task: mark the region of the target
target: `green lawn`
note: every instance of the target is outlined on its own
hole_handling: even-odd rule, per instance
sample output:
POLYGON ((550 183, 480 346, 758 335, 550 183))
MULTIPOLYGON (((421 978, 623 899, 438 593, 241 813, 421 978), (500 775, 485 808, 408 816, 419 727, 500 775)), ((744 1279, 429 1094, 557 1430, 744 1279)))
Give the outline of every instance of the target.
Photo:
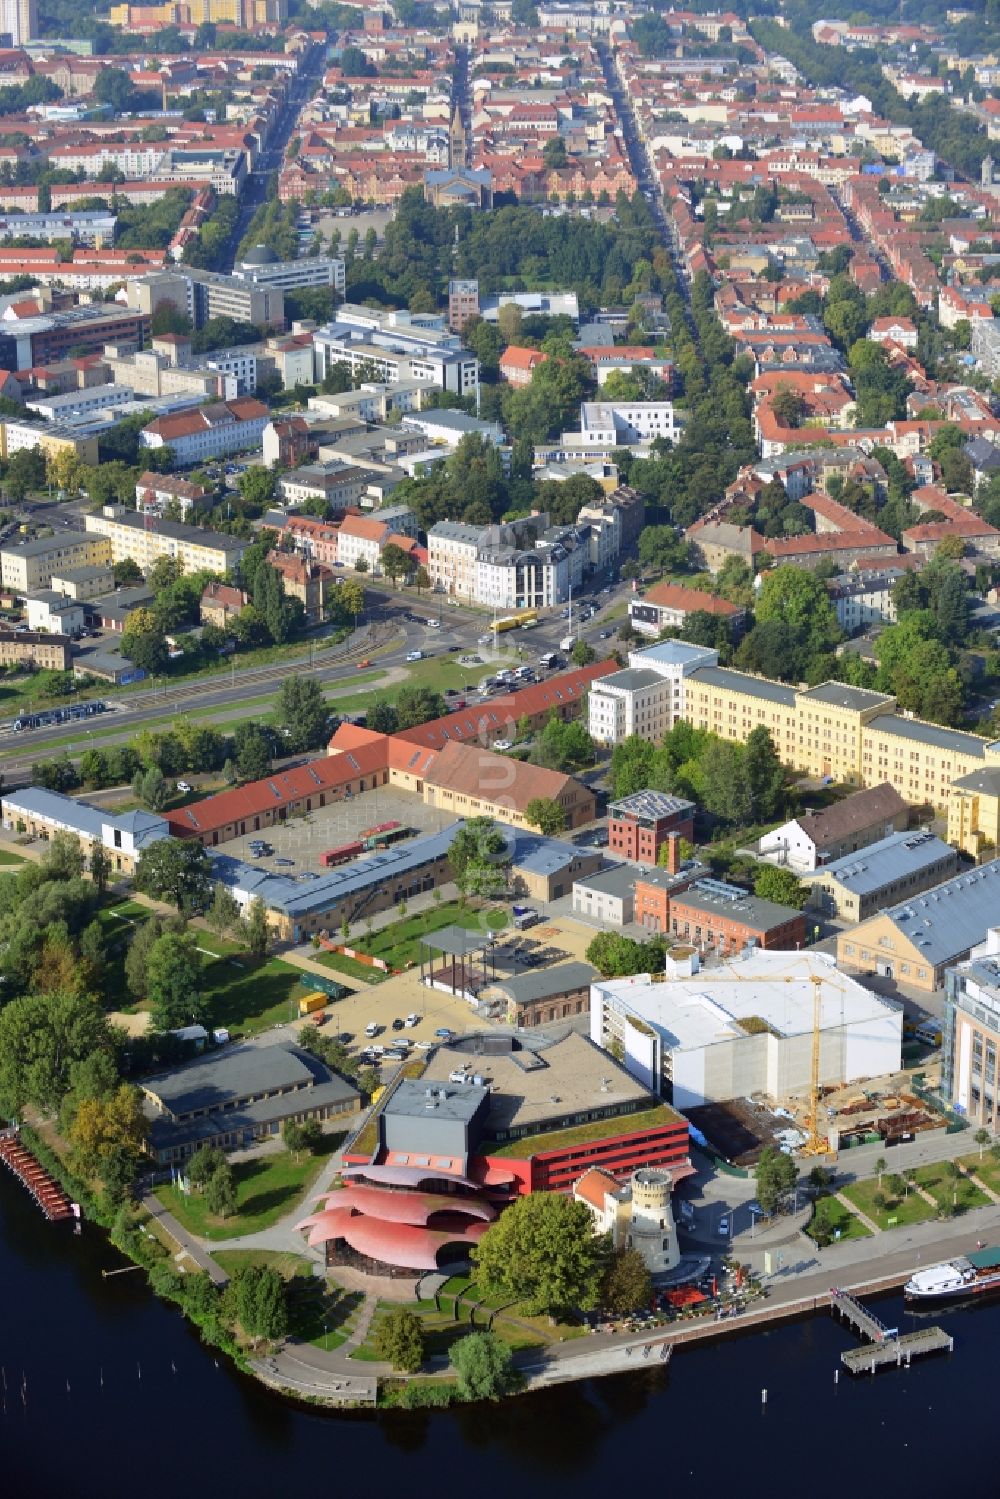
POLYGON ((6 849, 0 849, 0 866, 18 865, 24 862, 23 856, 6 849))
POLYGON ((960 1158, 959 1163, 964 1169, 976 1175, 985 1183, 987 1187, 1000 1195, 1000 1161, 994 1158, 988 1147, 980 1158, 978 1150, 970 1155, 960 1158))
POLYGON ((830 1238, 844 1240, 871 1237, 871 1233, 856 1215, 834 1197, 822 1197, 816 1201, 812 1218, 806 1230, 807 1234, 814 1239, 824 1238, 822 1230, 827 1230, 830 1238))
POLYGON ((186 1196, 170 1183, 155 1188, 158 1198, 188 1231, 202 1238, 223 1240, 257 1232, 270 1226, 292 1208, 318 1176, 328 1156, 339 1147, 341 1135, 324 1135, 320 1152, 296 1158, 288 1150, 233 1164, 238 1206, 236 1215, 228 1219, 218 1218, 208 1212, 202 1195, 193 1191, 186 1196))
POLYGON ((990 1199, 975 1184, 963 1175, 950 1179, 945 1170, 945 1162, 917 1169, 916 1179, 920 1186, 931 1194, 935 1201, 942 1205, 954 1206, 958 1213, 988 1205, 990 1199))
POLYGON ((899 1198, 894 1195, 889 1185, 889 1177, 884 1175, 881 1190, 887 1201, 886 1208, 875 1207, 874 1197, 880 1190, 876 1179, 869 1179, 846 1186, 842 1190, 843 1195, 858 1206, 881 1229, 912 1224, 929 1220, 935 1216, 934 1209, 913 1189, 899 1198), (890 1218, 896 1221, 892 1224, 888 1223, 890 1218))
MULTIPOLYGON (((443 903, 420 913, 406 917, 376 931, 369 937, 361 930, 352 930, 347 945, 385 960, 392 968, 401 969, 418 961, 421 937, 449 925, 456 925, 471 931, 501 931, 510 921, 509 913, 501 907, 474 909, 455 901, 443 903)), ((372 970, 338 954, 318 953, 318 960, 326 965, 372 982, 372 970), (350 963, 349 969, 341 966, 350 963)))
POLYGON ((341 954, 326 952, 316 952, 315 961, 345 976, 369 985, 383 982, 388 975, 381 970, 369 967, 341 954))
POLYGON ((660 1127, 677 1122, 679 1117, 668 1105, 661 1105, 651 1110, 592 1122, 567 1129, 535 1134, 498 1146, 492 1146, 487 1142, 483 1147, 483 1153, 496 1157, 523 1158, 546 1151, 564 1149, 615 1134, 628 1134, 660 1127))
POLYGON ((330 1352, 345 1342, 353 1328, 355 1318, 364 1301, 363 1294, 350 1292, 313 1274, 313 1262, 304 1256, 268 1250, 219 1250, 212 1256, 230 1275, 242 1266, 264 1266, 276 1270, 289 1284, 289 1334, 293 1338, 330 1352))
MULTIPOLYGON (((257 959, 244 951, 234 956, 224 956, 204 962, 204 994, 211 1004, 207 1024, 216 1027, 224 1027, 240 1035, 250 1035, 296 1017, 298 1000, 308 988, 308 974, 276 958, 257 959)), ((204 945, 200 939, 208 934, 198 932, 198 945, 204 945)))
MULTIPOLYGON (((425 1332, 426 1358, 447 1354, 453 1344, 474 1329, 484 1330, 488 1325, 488 1313, 480 1312, 470 1321, 470 1303, 460 1307, 460 1320, 456 1321, 452 1315, 453 1300, 447 1297, 441 1311, 436 1310, 433 1302, 410 1303, 407 1308, 420 1318, 425 1332)), ((562 1324, 551 1328, 547 1318, 523 1318, 526 1325, 522 1326, 498 1316, 493 1323, 493 1331, 515 1351, 540 1346, 585 1332, 584 1326, 562 1324)), ((350 1354, 352 1358, 365 1362, 380 1361, 374 1346, 374 1336, 378 1323, 396 1304, 386 1302, 379 1304, 366 1341, 350 1354)), ((516 1307, 513 1311, 521 1319, 516 1307)))

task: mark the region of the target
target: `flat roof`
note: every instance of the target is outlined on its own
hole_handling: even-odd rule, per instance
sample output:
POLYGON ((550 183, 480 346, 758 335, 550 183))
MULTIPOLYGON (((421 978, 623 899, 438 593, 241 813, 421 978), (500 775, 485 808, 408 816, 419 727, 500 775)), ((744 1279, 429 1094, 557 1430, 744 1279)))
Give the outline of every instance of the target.
POLYGON ((93 533, 77 531, 63 531, 48 537, 41 537, 26 541, 14 546, 5 546, 0 549, 0 554, 10 557, 35 556, 44 556, 51 552, 84 545, 95 539, 93 533))
POLYGON ((870 731, 880 731, 955 752, 969 754, 982 759, 989 741, 976 735, 949 729, 921 720, 911 719, 895 714, 886 714, 870 720, 867 726, 870 731))
POLYGON ((781 1037, 806 1036, 812 1032, 815 979, 820 979, 820 1030, 835 1030, 884 1017, 895 1007, 837 969, 833 956, 815 951, 785 952, 755 948, 689 975, 671 974, 663 980, 641 975, 625 979, 595 980, 593 988, 626 1013, 635 1014, 659 1032, 667 1049, 685 1051, 747 1039, 739 1020, 759 1018, 781 1037))
POLYGON ((504 1132, 513 1128, 537 1128, 581 1112, 657 1102, 648 1092, 607 1054, 578 1032, 572 1032, 546 1048, 513 1050, 505 1053, 471 1053, 464 1048, 444 1047, 432 1054, 420 1084, 447 1079, 451 1072, 465 1068, 468 1075, 482 1076, 492 1089, 485 1127, 488 1133, 504 1132))
POLYGON ((662 684, 666 681, 662 674, 650 668, 635 668, 629 667, 612 673, 594 683, 591 690, 606 688, 613 688, 625 691, 633 691, 662 684))
POLYGON ((702 682, 736 692, 743 695, 748 695, 775 702, 787 707, 794 707, 796 693, 792 687, 747 674, 716 666, 696 667, 690 674, 690 681, 702 682))
POLYGON ((882 693, 829 681, 799 693, 800 698, 858 711, 863 711, 891 701, 890 697, 882 693))
POLYGON ((693 663, 701 662, 707 665, 718 660, 718 650, 711 648, 699 646, 676 639, 668 639, 630 655, 630 662, 634 656, 637 661, 645 659, 671 665, 689 666, 693 663))
POLYGON ((487 1090, 483 1085, 449 1083, 447 1072, 430 1086, 430 1071, 426 1068, 421 1080, 404 1079, 394 1088, 382 1111, 384 1117, 426 1118, 431 1117, 467 1124, 474 1118, 487 1095, 487 1090))
POLYGON ((871 894, 907 874, 916 874, 953 854, 955 850, 934 834, 927 832, 899 832, 823 865, 803 878, 809 883, 822 883, 827 879, 833 879, 844 888, 860 895, 871 894))
POLYGON ((620 898, 627 896, 632 890, 640 872, 635 866, 625 863, 619 863, 580 878, 574 881, 574 889, 582 887, 620 898))
POLYGON ((703 912, 708 916, 717 915, 743 923, 747 926, 765 932, 784 925, 801 914, 796 908, 764 899, 723 882, 710 879, 698 882, 672 898, 674 906, 686 906, 703 912))

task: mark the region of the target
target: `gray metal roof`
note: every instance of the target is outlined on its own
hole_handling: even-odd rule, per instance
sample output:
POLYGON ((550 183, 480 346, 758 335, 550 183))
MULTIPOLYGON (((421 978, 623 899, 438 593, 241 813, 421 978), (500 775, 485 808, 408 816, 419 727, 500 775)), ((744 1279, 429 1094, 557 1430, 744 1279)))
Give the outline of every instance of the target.
POLYGON ((1000 767, 995 765, 968 773, 964 776, 954 779, 951 783, 951 791, 958 789, 963 791, 976 792, 982 792, 992 796, 1000 797, 1000 767))
POLYGON ((664 679, 662 674, 648 668, 625 668, 591 683, 591 691, 603 688, 615 688, 625 691, 633 691, 663 683, 664 679))
POLYGON ((256 1131, 265 1124, 280 1122, 289 1117, 327 1107, 346 1112, 352 1100, 360 1097, 356 1089, 339 1076, 332 1073, 328 1082, 320 1082, 307 1089, 297 1089, 255 1102, 179 1121, 157 1112, 152 1104, 145 1105, 150 1120, 149 1133, 150 1142, 156 1151, 209 1142, 225 1134, 238 1135, 247 1128, 256 1131))
POLYGON ((475 930, 452 924, 422 935, 420 939, 422 945, 434 952, 441 953, 460 958, 483 951, 492 939, 492 931, 486 927, 475 930))
POLYGON ((885 694, 830 681, 799 693, 800 698, 858 711, 865 711, 881 703, 888 704, 892 699, 885 694))
POLYGON ((597 977, 597 970, 590 964, 578 960, 535 972, 530 972, 497 982, 495 986, 498 991, 517 1004, 529 1003, 569 993, 587 986, 597 977))
POLYGON ((295 1090, 304 1100, 315 1085, 337 1081, 344 1100, 356 1095, 356 1090, 341 1078, 335 1078, 317 1058, 287 1043, 240 1045, 205 1054, 184 1065, 143 1079, 140 1084, 146 1092, 160 1101, 166 1111, 177 1120, 201 1111, 219 1112, 227 1105, 256 1103, 259 1095, 281 1091, 295 1090))
POLYGON ((0 548, 4 555, 21 557, 43 556, 87 543, 96 539, 92 533, 77 531, 64 531, 49 537, 39 537, 17 545, 0 548))
POLYGON ((805 879, 811 882, 823 883, 832 878, 845 889, 861 895, 872 894, 908 874, 917 875, 944 860, 954 861, 956 856, 953 848, 933 834, 921 832, 899 832, 820 867, 805 879))
MULTIPOLYGON (((786 924, 800 914, 795 908, 773 902, 742 891, 737 894, 723 894, 719 887, 725 882, 707 880, 698 882, 687 890, 671 898, 673 903, 702 911, 708 916, 717 915, 724 916, 764 932, 786 924)), ((727 887, 734 891, 738 887, 727 887)))
POLYGON ((960 874, 935 889, 897 904, 873 920, 882 920, 888 916, 901 936, 909 940, 930 965, 937 967, 958 959, 983 939, 988 929, 1000 921, 1000 859, 960 874))
POLYGON ((988 741, 975 735, 945 728, 923 721, 908 718, 894 714, 888 714, 869 720, 868 730, 884 732, 954 752, 967 754, 982 759, 988 741))
POLYGON ((38 787, 28 787, 21 790, 4 793, 2 799, 4 807, 58 823, 65 829, 91 840, 102 841, 104 828, 117 829, 134 837, 137 848, 169 835, 167 822, 156 814, 136 811, 120 814, 97 808, 83 801, 38 787))
POLYGON ((695 810, 695 803, 686 799, 666 793, 652 790, 643 790, 610 803, 608 809, 610 814, 627 814, 632 816, 657 820, 695 810))
POLYGON ((789 686, 716 666, 697 667, 690 675, 691 682, 700 682, 792 707, 795 703, 795 690, 789 686))
POLYGON ((574 891, 578 888, 582 887, 620 898, 626 897, 633 889, 636 879, 640 873, 633 864, 619 863, 574 881, 574 891))
POLYGON ((450 1084, 403 1079, 393 1090, 384 1107, 383 1113, 386 1118, 393 1116, 445 1119, 467 1124, 474 1118, 489 1094, 485 1087, 472 1084, 450 1084))

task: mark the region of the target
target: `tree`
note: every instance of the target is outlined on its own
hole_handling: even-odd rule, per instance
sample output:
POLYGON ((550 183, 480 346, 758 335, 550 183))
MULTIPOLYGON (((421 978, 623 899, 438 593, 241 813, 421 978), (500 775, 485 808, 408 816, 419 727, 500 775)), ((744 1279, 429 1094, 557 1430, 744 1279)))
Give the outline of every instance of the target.
POLYGON ((419 595, 423 589, 428 589, 431 585, 431 580, 428 571, 424 566, 419 566, 416 571, 413 579, 414 585, 419 595))
POLYGON ((187 1179, 196 1189, 203 1188, 219 1168, 225 1165, 225 1156, 218 1147, 203 1145, 193 1154, 186 1169, 187 1179))
POLYGON ((524 1300, 536 1313, 554 1313, 572 1308, 589 1309, 597 1305, 606 1247, 605 1238, 593 1235, 591 1217, 586 1205, 560 1193, 540 1192, 519 1199, 494 1222, 471 1252, 477 1288, 486 1296, 504 1294, 524 1300))
POLYGON ((287 748, 295 753, 319 747, 327 737, 326 729, 328 710, 321 685, 315 679, 299 675, 290 675, 283 681, 278 700, 278 723, 280 728, 286 731, 287 748))
POLYGON ((807 410, 805 401, 801 394, 788 386, 779 384, 771 401, 771 408, 778 423, 785 428, 796 428, 801 426, 807 410))
POLYGON ((255 1343, 261 1340, 276 1341, 285 1335, 288 1327, 287 1289, 283 1278, 269 1266, 240 1266, 234 1272, 225 1294, 225 1302, 247 1336, 255 1343))
POLYGON ((143 893, 172 902, 181 912, 202 909, 208 905, 211 889, 209 856, 203 846, 194 841, 166 837, 151 844, 142 851, 135 872, 135 887, 143 893))
POLYGON ((449 857, 456 884, 463 896, 474 895, 489 898, 499 895, 506 887, 510 856, 506 841, 490 817, 470 818, 458 829, 449 846, 449 857))
POLYGON ((270 934, 264 902, 260 897, 255 897, 250 904, 247 919, 247 942, 249 950, 254 956, 263 957, 267 952, 270 939, 270 934))
POLYGON ((152 1023, 157 1030, 166 1031, 202 1021, 208 1013, 201 994, 202 964, 192 936, 186 933, 165 932, 152 947, 148 959, 147 995, 150 1001, 152 1023))
POLYGON ((166 804, 169 795, 166 781, 160 768, 154 765, 145 770, 138 771, 133 779, 132 786, 133 794, 151 811, 160 812, 166 804))
POLYGON ((155 675, 163 671, 167 664, 168 654, 165 636, 162 630, 155 628, 145 631, 132 630, 127 627, 123 632, 121 642, 121 653, 137 668, 144 671, 149 675, 155 675))
POLYGON ((759 898, 801 910, 805 905, 809 896, 809 889, 799 881, 791 870, 763 864, 755 874, 754 881, 754 894, 759 898))
POLYGON ((763 822, 769 821, 779 814, 784 801, 785 787, 785 774, 769 731, 764 725, 758 725, 748 735, 745 743, 744 764, 754 819, 763 822))
POLYGON ((56 993, 44 995, 29 995, 10 1000, 0 1011, 0 1112, 9 1117, 19 1115, 27 1103, 47 1112, 55 1112, 71 1087, 73 1066, 97 1051, 112 1052, 112 1033, 104 1014, 93 997, 72 993, 56 993))
POLYGON ((598 933, 590 942, 586 950, 586 959, 605 977, 623 977, 641 973, 662 971, 665 948, 663 940, 656 938, 643 942, 609 931, 598 933))
POLYGON ((272 757, 272 741, 261 725, 244 719, 235 726, 233 741, 236 769, 243 780, 255 781, 264 778, 271 771, 272 757))
POLYGON ((112 862, 110 856, 100 843, 95 843, 90 857, 89 866, 90 875, 99 893, 103 895, 109 884, 112 871, 112 862))
POLYGON ((539 829, 544 836, 553 837, 564 831, 567 825, 566 815, 562 806, 551 797, 531 798, 525 810, 525 815, 528 822, 539 829))
POLYGON ((98 1172, 103 1161, 120 1150, 127 1152, 133 1159, 138 1158, 148 1131, 148 1122, 143 1111, 141 1091, 123 1082, 109 1098, 85 1097, 79 1101, 69 1135, 79 1165, 86 1174, 98 1172))
POLYGON ((991 1137, 989 1131, 984 1128, 980 1128, 975 1133, 973 1137, 975 1142, 979 1145, 979 1159, 982 1160, 985 1147, 989 1144, 991 1137))
POLYGON ((765 1146, 756 1166, 757 1197, 764 1212, 769 1216, 773 1215, 783 1198, 795 1185, 798 1175, 798 1169, 793 1160, 773 1146, 765 1146))
POLYGON ((209 1212, 218 1217, 228 1218, 237 1212, 238 1206, 234 1177, 232 1169, 228 1162, 224 1162, 214 1170, 205 1185, 204 1194, 206 1206, 209 1212))
POLYGON ((215 932, 222 933, 237 929, 241 920, 240 907, 229 889, 220 883, 216 885, 211 905, 206 915, 206 921, 215 932))
POLYGON ((881 1187, 883 1175, 887 1171, 888 1163, 884 1157, 879 1157, 874 1164, 874 1169, 876 1174, 879 1187, 881 1187))
POLYGON ((587 641, 581 638, 576 640, 570 652, 571 659, 576 666, 581 667, 587 666, 597 659, 597 653, 587 641))
POLYGON ((640 1253, 633 1249, 624 1248, 613 1251, 602 1279, 599 1304, 605 1310, 615 1315, 627 1315, 646 1308, 651 1304, 652 1285, 650 1274, 640 1253))
POLYGON ((43 857, 42 863, 48 877, 57 880, 67 880, 78 878, 83 872, 84 858, 79 837, 69 832, 57 831, 52 836, 43 857))
POLYGON ((393 1368, 411 1374, 420 1369, 424 1359, 425 1345, 423 1324, 417 1316, 405 1307, 394 1307, 379 1318, 374 1331, 373 1346, 379 1359, 392 1364, 393 1368))
POLYGON ((396 726, 400 731, 444 716, 447 710, 444 699, 440 693, 428 686, 407 685, 400 688, 395 701, 396 726))
POLYGON ((150 952, 165 930, 164 922, 158 915, 151 915, 144 922, 137 924, 132 933, 125 955, 124 966, 127 989, 133 998, 142 1001, 148 996, 148 962, 150 952))
POLYGON ((457 1373, 460 1393, 465 1400, 496 1400, 510 1389, 512 1374, 512 1351, 508 1345, 490 1331, 469 1333, 452 1345, 450 1352, 451 1363, 457 1373))
POLYGON ((400 576, 406 576, 412 569, 412 560, 406 551, 396 543, 388 543, 383 549, 381 555, 381 565, 384 573, 394 584, 400 576))

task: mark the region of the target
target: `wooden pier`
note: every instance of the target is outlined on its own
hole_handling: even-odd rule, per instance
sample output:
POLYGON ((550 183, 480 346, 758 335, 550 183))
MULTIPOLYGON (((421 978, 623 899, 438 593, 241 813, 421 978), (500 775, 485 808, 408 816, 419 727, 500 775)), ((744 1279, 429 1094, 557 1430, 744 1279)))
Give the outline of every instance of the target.
POLYGON ((910 1366, 913 1358, 935 1353, 953 1352, 954 1341, 952 1336, 939 1327, 926 1328, 901 1336, 897 1328, 888 1327, 852 1294, 831 1287, 831 1310, 842 1317, 865 1341, 861 1347, 844 1351, 841 1356, 842 1365, 852 1374, 868 1373, 873 1375, 883 1368, 910 1366))
POLYGON ((79 1217, 79 1211, 56 1181, 39 1163, 29 1150, 21 1142, 16 1132, 12 1128, 0 1135, 0 1161, 21 1181, 49 1221, 60 1221, 79 1217))

